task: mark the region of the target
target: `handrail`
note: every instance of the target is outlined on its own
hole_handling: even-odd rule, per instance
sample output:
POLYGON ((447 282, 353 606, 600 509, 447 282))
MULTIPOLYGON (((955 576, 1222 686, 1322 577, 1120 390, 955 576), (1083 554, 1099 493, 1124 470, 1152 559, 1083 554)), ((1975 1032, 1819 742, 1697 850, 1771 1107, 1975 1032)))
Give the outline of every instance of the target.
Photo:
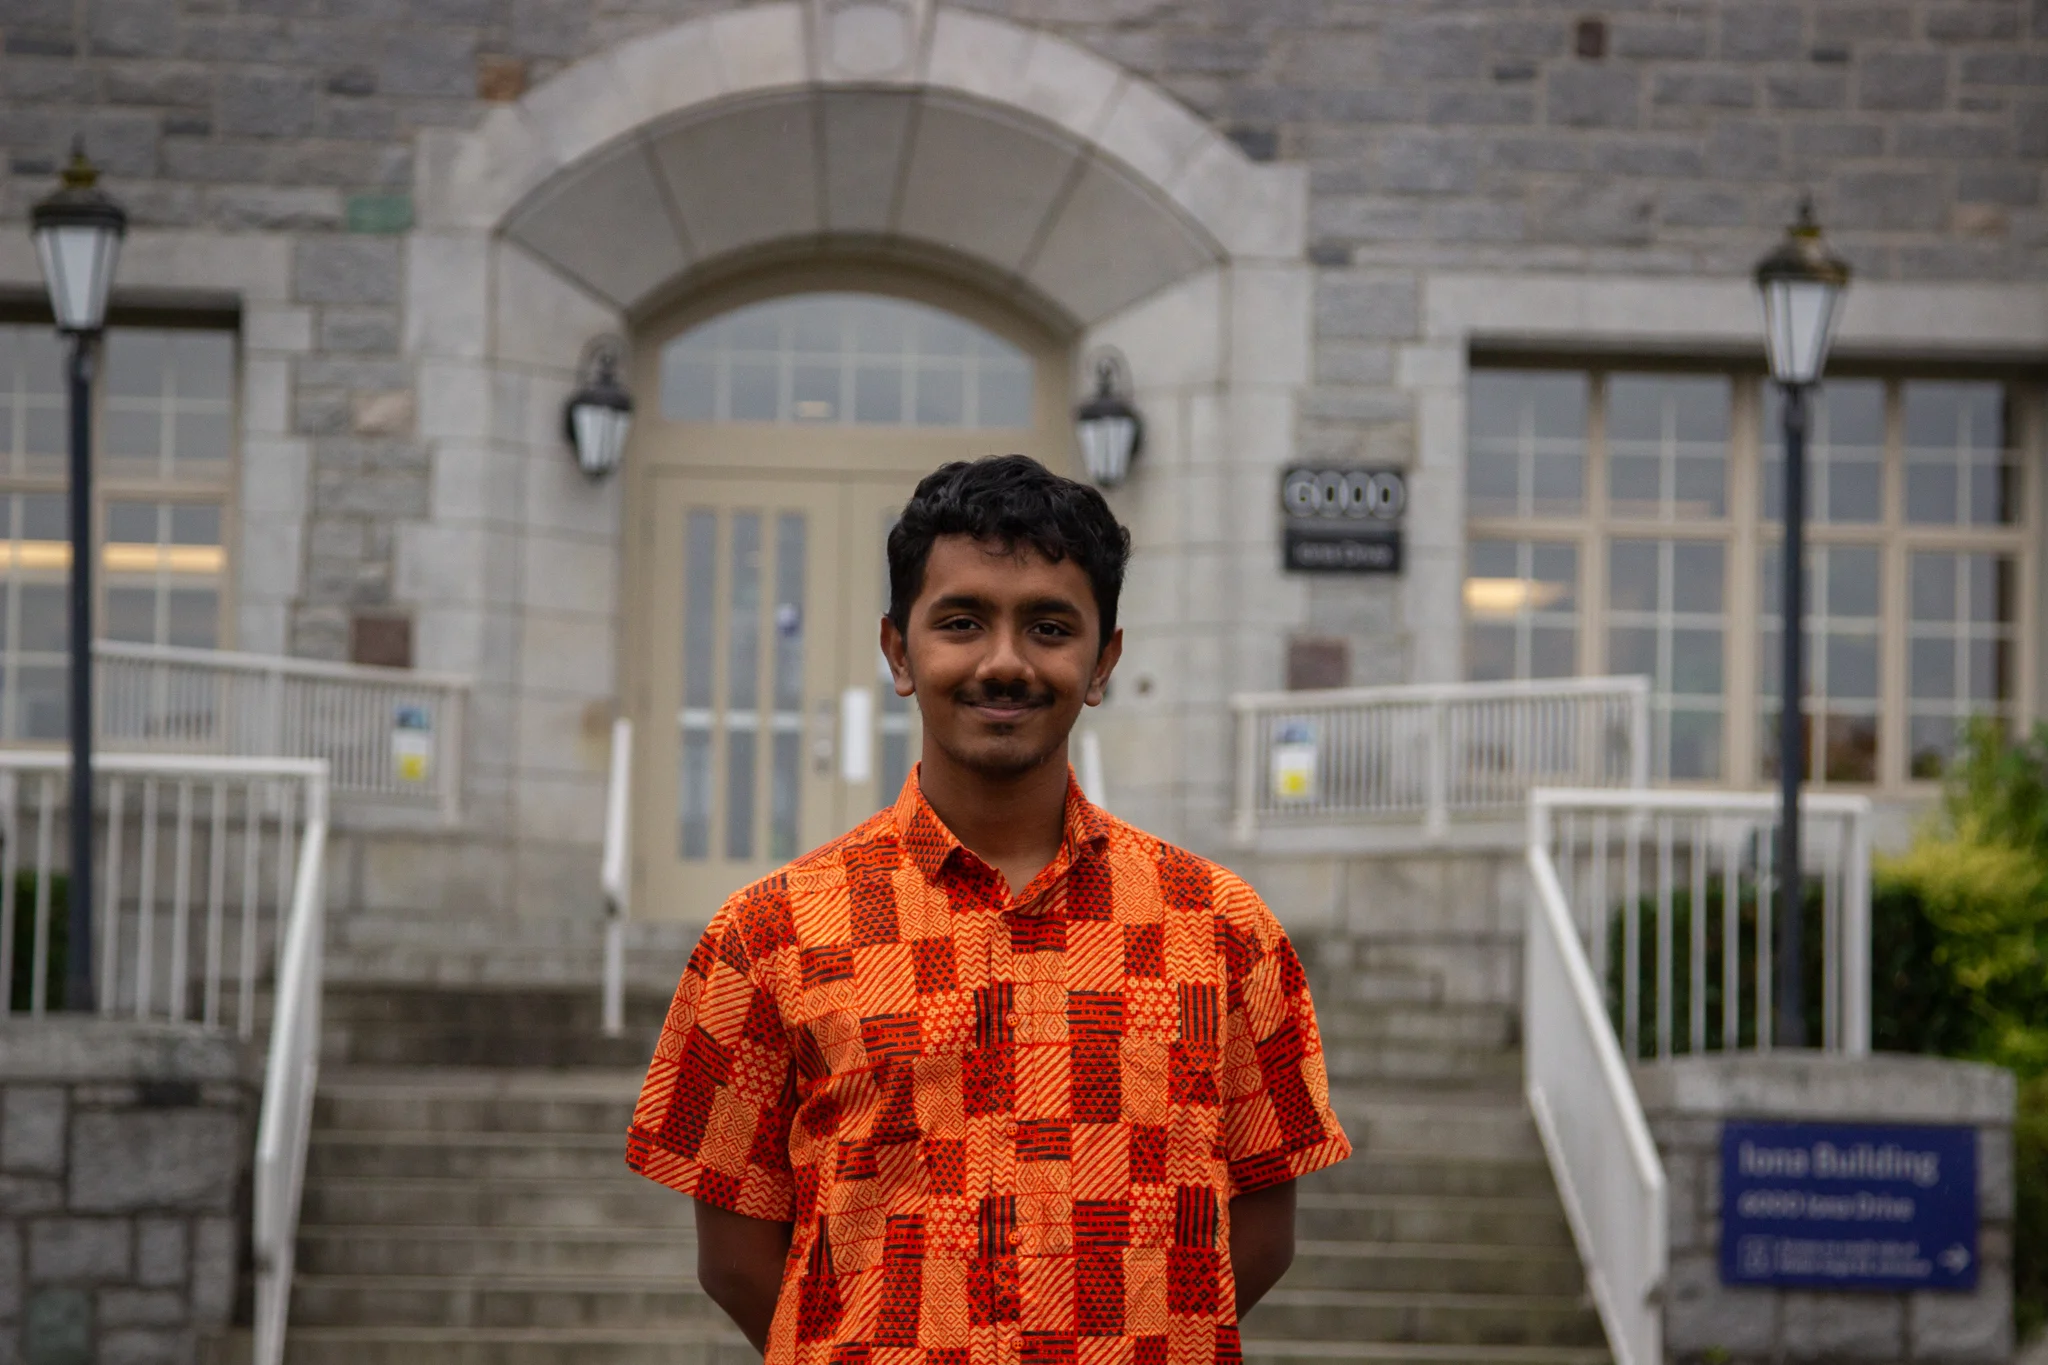
POLYGON ((323 869, 327 827, 327 791, 324 775, 308 788, 307 819, 279 973, 254 1172, 253 1245, 257 1271, 253 1365, 281 1365, 293 1282, 295 1242, 318 1075, 324 931, 323 869))
MULTIPOLYGON (((101 752, 93 757, 103 811, 100 840, 106 869, 94 918, 96 1008, 102 1016, 234 1030, 245 1039, 256 1036, 258 979, 275 974, 254 1165, 253 1238, 257 1267, 254 1365, 279 1365, 291 1285, 293 1249, 318 1067, 324 924, 323 872, 329 810, 328 767, 322 760, 101 752), (158 857, 166 841, 173 856, 158 857)), ((49 832, 62 800, 70 755, 50 750, 0 750, 0 1028, 19 1004, 11 999, 18 873, 32 884, 31 1018, 50 1008, 52 891, 59 873, 49 832), (24 858, 23 806, 38 832, 24 858)))
MULTIPOLYGON (((1666 1181, 1628 1068, 1633 1061, 1773 1046, 1772 972, 1775 794, 1757 792, 1562 790, 1542 788, 1529 793, 1527 860, 1532 880, 1524 958, 1524 1064, 1528 1100, 1618 1365, 1660 1365, 1661 1299, 1669 1259, 1666 1181), (1708 1010, 1711 987, 1721 994, 1719 1011, 1708 1010)), ((1869 799, 1863 796, 1820 792, 1802 797, 1802 881, 1817 885, 1822 948, 1821 1047, 1855 1056, 1868 1052, 1870 1021, 1869 799)))
POLYGON ((266 655, 101 640, 94 643, 98 681, 95 723, 101 745, 111 749, 326 759, 333 793, 387 810, 426 808, 450 823, 459 819, 468 680, 448 675, 266 655))
POLYGON ((1549 807, 1532 800, 1528 860, 1535 891, 1530 900, 1525 948, 1524 1045, 1526 1096, 1586 1271, 1588 1286, 1618 1365, 1662 1365, 1661 1297, 1668 1263, 1667 1182, 1648 1125, 1548 859, 1549 807))
POLYGON ((1642 676, 1484 682, 1235 694, 1230 703, 1236 719, 1235 836, 1248 844, 1264 832, 1355 826, 1370 822, 1413 822, 1430 838, 1446 837, 1456 820, 1512 816, 1534 786, 1643 787, 1650 777, 1650 683, 1642 676))
POLYGON ((613 723, 600 877, 606 910, 602 1007, 602 1029, 607 1038, 624 1035, 624 983, 625 931, 630 909, 629 841, 632 721, 620 716, 613 723))

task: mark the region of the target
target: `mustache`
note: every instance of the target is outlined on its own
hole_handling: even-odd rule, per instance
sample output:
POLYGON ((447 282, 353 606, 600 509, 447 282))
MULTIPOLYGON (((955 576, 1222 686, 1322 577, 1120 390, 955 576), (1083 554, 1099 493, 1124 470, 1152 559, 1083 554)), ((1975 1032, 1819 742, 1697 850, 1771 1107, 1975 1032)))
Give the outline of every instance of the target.
POLYGON ((1022 680, 1012 683, 987 683, 958 690, 954 695, 957 702, 967 705, 1015 705, 1044 706, 1052 703, 1053 697, 1049 690, 1035 689, 1022 680))

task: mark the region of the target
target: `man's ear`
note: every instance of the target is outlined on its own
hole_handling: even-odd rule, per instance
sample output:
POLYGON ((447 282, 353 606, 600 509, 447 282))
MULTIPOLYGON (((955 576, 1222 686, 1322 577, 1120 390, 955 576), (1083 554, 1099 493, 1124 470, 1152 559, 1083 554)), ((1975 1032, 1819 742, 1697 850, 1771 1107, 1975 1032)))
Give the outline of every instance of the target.
POLYGON ((1104 700, 1108 681, 1121 656, 1123 640, 1123 630, 1118 626, 1099 652, 1085 697, 1086 705, 1097 706, 1104 700))
POLYGON ((890 669, 896 696, 908 698, 916 693, 910 670, 906 638, 889 615, 883 614, 880 623, 880 647, 890 669))

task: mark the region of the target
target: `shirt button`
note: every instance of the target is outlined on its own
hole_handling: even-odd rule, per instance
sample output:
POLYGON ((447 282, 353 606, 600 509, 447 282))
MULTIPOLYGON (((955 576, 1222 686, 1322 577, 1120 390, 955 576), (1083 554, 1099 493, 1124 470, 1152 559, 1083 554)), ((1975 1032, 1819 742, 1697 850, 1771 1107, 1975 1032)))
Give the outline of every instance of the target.
POLYGON ((1013 1247, 1017 1247, 1021 1245, 1022 1239, 1022 1235, 1020 1231, 1011 1231, 1008 1235, 1008 1244, 1013 1247))
POLYGON ((1012 1116, 1003 1120, 1002 1131, 1004 1136, 1013 1138, 1017 1135, 1019 1127, 1018 1121, 1012 1116))
POLYGON ((1007 1012, 1004 1017, 1004 1023, 1007 1028, 1014 1030, 1020 1022, 1019 1013, 1013 1010, 1007 1012))

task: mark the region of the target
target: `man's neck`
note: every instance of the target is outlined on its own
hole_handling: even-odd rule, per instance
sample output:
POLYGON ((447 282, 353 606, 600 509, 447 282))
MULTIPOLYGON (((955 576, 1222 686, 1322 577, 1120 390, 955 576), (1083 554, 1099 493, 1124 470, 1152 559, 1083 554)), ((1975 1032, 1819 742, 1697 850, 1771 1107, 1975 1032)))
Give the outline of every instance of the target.
POLYGON ((993 778, 957 765, 933 745, 926 745, 917 777, 925 801, 963 846, 1007 878, 1013 894, 1020 892, 1057 854, 1063 839, 1068 778, 1065 744, 1057 752, 1035 768, 1011 778, 993 778))

